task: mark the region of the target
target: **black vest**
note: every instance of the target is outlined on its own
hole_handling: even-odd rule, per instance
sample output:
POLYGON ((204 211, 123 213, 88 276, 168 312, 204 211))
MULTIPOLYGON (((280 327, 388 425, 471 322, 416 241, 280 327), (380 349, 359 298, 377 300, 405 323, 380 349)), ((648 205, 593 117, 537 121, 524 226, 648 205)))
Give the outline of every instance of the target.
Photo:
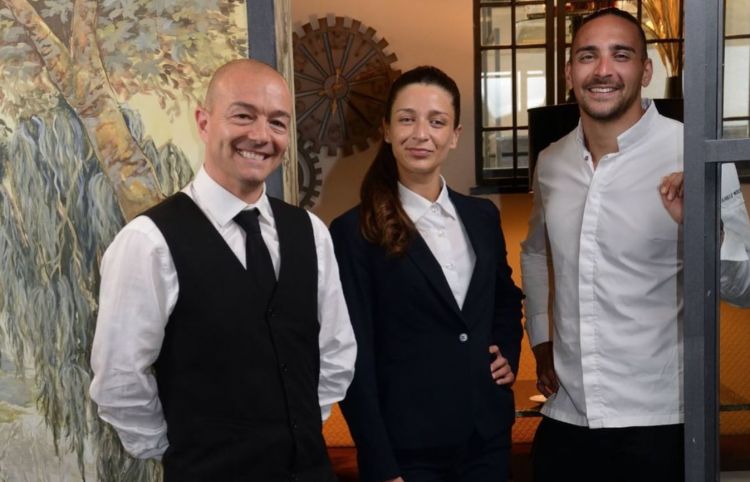
POLYGON ((294 480, 319 482, 333 479, 322 436, 317 390, 319 374, 319 358, 317 306, 317 259, 311 222, 306 211, 270 198, 280 245, 280 271, 273 296, 266 307, 255 296, 255 279, 243 266, 197 205, 185 193, 178 193, 146 212, 166 239, 176 269, 179 286, 178 300, 167 324, 161 351, 155 365, 159 394, 168 428, 169 447, 163 458, 165 482, 261 481, 266 482, 294 480))

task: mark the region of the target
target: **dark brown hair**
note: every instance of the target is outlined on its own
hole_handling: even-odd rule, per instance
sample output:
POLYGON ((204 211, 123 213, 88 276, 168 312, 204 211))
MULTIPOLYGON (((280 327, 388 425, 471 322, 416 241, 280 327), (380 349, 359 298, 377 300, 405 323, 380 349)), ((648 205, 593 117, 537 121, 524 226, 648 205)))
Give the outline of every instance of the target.
MULTIPOLYGON (((404 254, 415 233, 416 228, 402 207, 398 191, 398 169, 391 145, 382 141, 380 147, 363 181, 360 192, 361 202, 360 228, 363 236, 369 241, 383 247, 390 256, 400 256, 404 254)), ((456 83, 445 73, 433 66, 420 66, 404 73, 395 80, 390 89, 386 101, 384 118, 386 125, 391 123, 391 111, 396 97, 401 90, 410 84, 424 84, 439 86, 451 95, 454 112, 454 128, 458 127, 460 115, 460 94, 456 83)))
MULTIPOLYGON (((645 32, 641 24, 638 19, 628 12, 615 7, 608 7, 600 9, 585 17, 578 28, 577 32, 586 24, 598 18, 608 15, 613 15, 626 20, 637 27, 639 34, 639 39, 642 50, 641 56, 644 61, 648 56, 645 32)), ((572 46, 575 40, 575 34, 571 44, 571 53, 572 51, 572 46)))

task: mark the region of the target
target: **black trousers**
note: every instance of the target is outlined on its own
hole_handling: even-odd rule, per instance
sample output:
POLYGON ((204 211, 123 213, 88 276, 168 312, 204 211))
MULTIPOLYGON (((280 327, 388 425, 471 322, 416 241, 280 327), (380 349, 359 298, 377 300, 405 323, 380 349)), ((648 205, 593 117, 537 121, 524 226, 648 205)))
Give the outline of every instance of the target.
POLYGON ((544 417, 537 430, 532 447, 533 482, 570 481, 595 482, 682 482, 684 478, 684 428, 682 424, 640 427, 592 429, 565 423, 544 417))
POLYGON ((466 444, 454 447, 437 448, 413 450, 395 450, 395 456, 401 470, 401 476, 408 482, 506 482, 509 472, 509 458, 511 443, 510 429, 501 435, 485 440, 475 433, 466 444))

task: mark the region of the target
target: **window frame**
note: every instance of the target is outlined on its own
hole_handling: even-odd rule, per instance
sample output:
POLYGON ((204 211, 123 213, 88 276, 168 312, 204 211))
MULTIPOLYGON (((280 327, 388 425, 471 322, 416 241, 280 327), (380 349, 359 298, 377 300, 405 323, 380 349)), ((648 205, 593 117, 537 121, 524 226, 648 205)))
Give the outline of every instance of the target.
POLYGON ((545 105, 549 105, 549 100, 554 95, 554 53, 548 46, 553 44, 554 36, 553 13, 554 0, 474 0, 474 34, 475 70, 474 74, 475 96, 475 179, 477 187, 472 190, 473 193, 493 192, 528 192, 530 187, 528 168, 518 167, 518 130, 528 130, 528 125, 518 125, 517 118, 518 88, 518 79, 516 75, 511 75, 511 109, 512 123, 510 127, 505 126, 485 127, 483 116, 484 111, 482 58, 484 52, 493 51, 511 51, 511 72, 516 73, 518 51, 537 49, 545 49, 545 105), (510 9, 511 25, 510 45, 496 45, 486 46, 482 45, 482 25, 481 10, 487 7, 502 7, 510 9), (492 169, 496 176, 486 177, 484 154, 484 135, 488 132, 511 132, 513 167, 509 169, 492 169), (517 34, 516 11, 518 7, 545 5, 545 43, 540 43, 517 45, 517 34))
MULTIPOLYGON (((748 106, 748 115, 742 116, 724 116, 722 110, 722 139, 732 139, 732 137, 725 137, 726 122, 743 121, 748 122, 748 129, 750 132, 750 104, 748 106)), ((739 178, 741 183, 750 183, 750 160, 741 161, 735 162, 739 178)), ((726 49, 727 41, 734 40, 747 40, 750 44, 750 26, 744 33, 740 34, 727 35, 725 30, 723 34, 723 48, 726 55, 726 49)), ((723 0, 722 10, 722 14, 726 16, 727 10, 727 0, 723 0)), ((726 63, 727 59, 725 54, 723 66, 726 70, 726 63)), ((726 25, 726 20, 724 17, 723 24, 726 25)), ((747 101, 750 103, 750 97, 747 101)))
MULTIPOLYGON (((558 0, 473 0, 474 38, 475 136, 475 186, 472 190, 473 194, 529 192, 531 183, 529 167, 519 167, 518 131, 528 131, 528 125, 518 125, 518 90, 517 61, 518 51, 545 48, 545 106, 567 103, 568 94, 565 83, 565 67, 569 45, 566 41, 566 20, 573 15, 578 15, 572 18, 583 18, 584 11, 591 12, 617 2, 608 1, 558 0), (483 96, 483 84, 485 80, 482 62, 484 52, 504 50, 511 52, 511 105, 512 122, 510 126, 489 127, 484 125, 485 100, 483 96), (545 5, 545 43, 517 45, 517 33, 516 12, 519 6, 545 5), (503 7, 511 9, 511 32, 509 45, 482 45, 482 9, 488 7, 503 7), (484 135, 489 132, 511 132, 513 168, 487 169, 484 157, 484 135), (565 11, 568 5, 577 3, 583 7, 579 10, 573 4, 573 12, 565 11)), ((684 22, 679 29, 679 36, 672 38, 647 38, 647 46, 663 43, 677 43, 680 58, 684 49, 684 22)), ((632 0, 636 6, 636 16, 642 23, 643 15, 643 0, 632 0)), ((681 85, 684 68, 683 64, 677 74, 677 84, 681 85)), ((684 13, 684 0, 680 3, 681 17, 684 13)), ((529 158, 529 166, 533 167, 533 160, 529 158)))

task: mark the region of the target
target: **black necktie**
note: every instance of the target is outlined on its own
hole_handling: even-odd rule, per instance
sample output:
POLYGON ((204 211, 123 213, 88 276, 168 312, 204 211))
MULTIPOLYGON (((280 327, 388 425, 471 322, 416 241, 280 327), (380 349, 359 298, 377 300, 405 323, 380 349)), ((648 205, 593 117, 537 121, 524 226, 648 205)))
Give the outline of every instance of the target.
POLYGON ((276 284, 276 277, 271 258, 267 247, 261 235, 259 220, 259 212, 257 208, 250 210, 244 210, 234 217, 235 222, 241 226, 246 233, 246 269, 253 274, 258 284, 260 291, 259 293, 264 301, 269 300, 276 284))

